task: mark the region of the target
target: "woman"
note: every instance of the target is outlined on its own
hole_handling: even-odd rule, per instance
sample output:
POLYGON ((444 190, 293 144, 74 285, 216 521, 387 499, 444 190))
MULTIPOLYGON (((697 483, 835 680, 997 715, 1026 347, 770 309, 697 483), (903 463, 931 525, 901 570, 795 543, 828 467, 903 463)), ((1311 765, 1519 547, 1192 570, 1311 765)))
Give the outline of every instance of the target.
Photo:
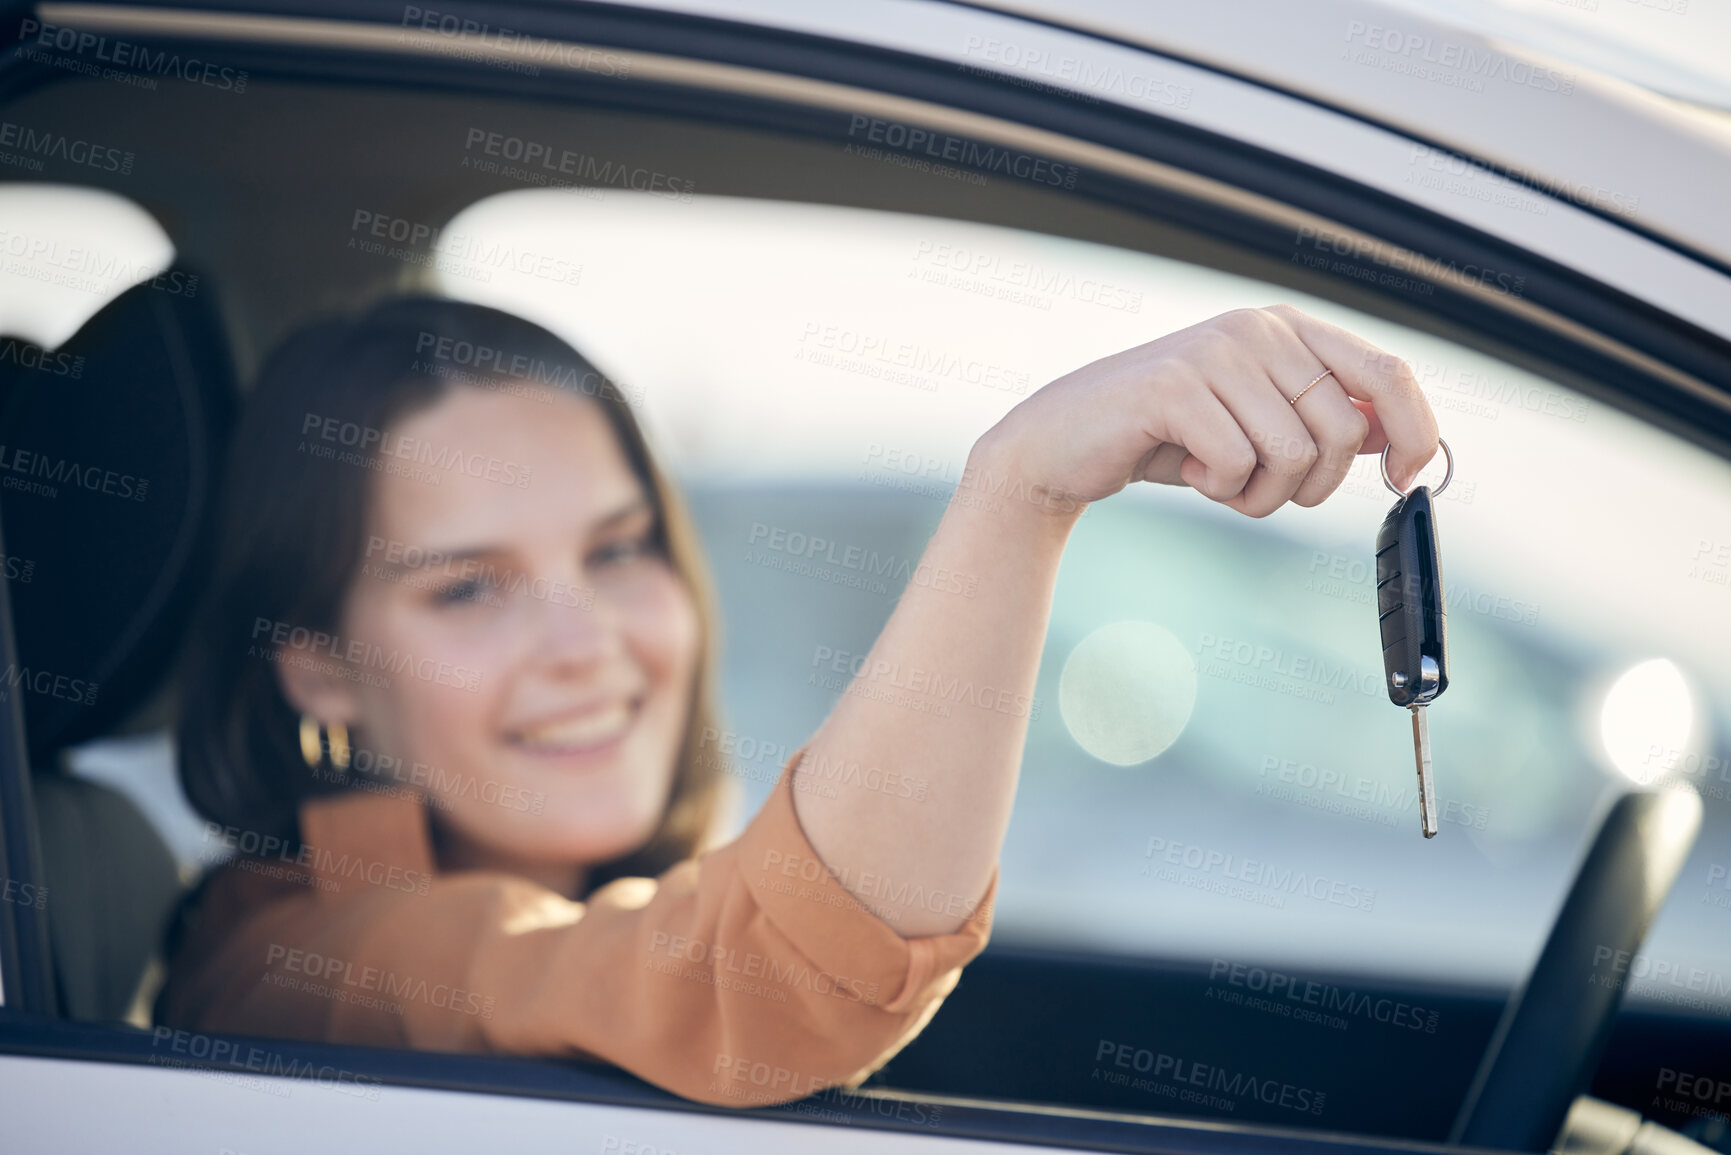
POLYGON ((712 704, 713 608, 688 517, 617 392, 574 351, 540 327, 488 308, 409 298, 300 332, 267 362, 234 441, 221 559, 189 655, 180 737, 183 783, 219 847, 241 852, 209 880, 182 923, 157 1018, 175 1027, 436 1049, 601 1058, 692 1099, 739 1105, 784 1101, 864 1078, 918 1032, 984 944, 1059 555, 1084 506, 1140 480, 1186 485, 1251 517, 1325 499, 1354 459, 1392 443, 1390 473, 1403 484, 1435 453, 1437 428, 1409 367, 1346 332, 1287 307, 1236 311, 1085 366, 1030 395, 980 438, 921 565, 968 579, 910 583, 847 693, 788 765, 765 807, 732 844, 711 848, 719 795, 712 704), (923 778, 918 794, 883 784, 923 778))

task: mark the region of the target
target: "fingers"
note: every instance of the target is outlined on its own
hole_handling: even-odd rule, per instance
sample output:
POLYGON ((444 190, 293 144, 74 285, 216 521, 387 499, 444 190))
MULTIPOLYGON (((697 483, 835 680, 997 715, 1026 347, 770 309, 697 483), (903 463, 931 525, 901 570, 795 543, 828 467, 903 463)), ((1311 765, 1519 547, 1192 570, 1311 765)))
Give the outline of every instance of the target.
POLYGON ((1375 413, 1359 451, 1380 451, 1384 444, 1390 445, 1389 476, 1404 490, 1438 451, 1438 427, 1411 367, 1404 360, 1382 350, 1347 330, 1313 317, 1287 305, 1275 305, 1266 310, 1285 323, 1315 358, 1332 370, 1334 378, 1351 398, 1369 402, 1375 413))
POLYGON ((1345 481, 1357 455, 1390 447, 1390 474, 1405 488, 1438 449, 1437 424, 1409 364, 1345 330, 1285 305, 1264 309, 1238 309, 1176 334, 1180 372, 1163 390, 1159 437, 1182 456, 1156 449, 1136 469, 1147 480, 1181 480, 1214 500, 1255 518, 1265 516, 1289 501, 1306 507, 1321 503, 1345 481))
POLYGON ((1309 428, 1318 447, 1317 459, 1305 480, 1291 499, 1297 505, 1311 507, 1321 503, 1344 482, 1370 430, 1370 422, 1330 374, 1307 392, 1293 407, 1309 428))
POLYGON ((1369 430, 1369 422, 1329 371, 1285 322, 1268 310, 1250 310, 1221 317, 1221 331, 1236 339, 1230 353, 1211 356, 1213 387, 1258 450, 1259 463, 1243 493, 1224 503, 1250 516, 1263 517, 1289 501, 1308 507, 1321 503, 1344 481, 1369 430))
POLYGON ((1242 492, 1223 503, 1251 517, 1264 517, 1286 503, 1306 480, 1318 456, 1318 448, 1306 426, 1262 366, 1248 359, 1242 370, 1222 376, 1213 386, 1217 395, 1256 448, 1258 462, 1242 492))
POLYGON ((1184 432, 1178 440, 1187 452, 1178 469, 1179 479, 1213 500, 1227 502, 1243 492, 1258 464, 1256 450, 1225 405, 1207 388, 1196 388, 1186 392, 1186 412, 1179 423, 1184 432))
POLYGON ((1331 369, 1324 365, 1282 320, 1276 319, 1282 337, 1270 354, 1270 374, 1281 388, 1288 404, 1306 428, 1314 448, 1313 463, 1289 500, 1309 508, 1321 503, 1344 482, 1372 427, 1369 419, 1342 387, 1331 369))

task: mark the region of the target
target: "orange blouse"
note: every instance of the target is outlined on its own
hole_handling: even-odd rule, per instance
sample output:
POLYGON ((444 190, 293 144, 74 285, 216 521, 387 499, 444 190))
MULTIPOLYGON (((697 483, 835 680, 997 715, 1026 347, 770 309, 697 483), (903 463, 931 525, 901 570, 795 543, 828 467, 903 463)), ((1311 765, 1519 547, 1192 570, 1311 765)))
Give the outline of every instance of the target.
POLYGON ((231 859, 212 879, 170 968, 156 1016, 161 1025, 196 1030, 460 1052, 494 1052, 605 1061, 688 1098, 739 1107, 776 1103, 862 1080, 916 1036, 988 940, 997 875, 961 930, 944 936, 904 939, 831 876, 797 822, 791 782, 804 747, 791 755, 767 803, 735 841, 651 878, 619 878, 576 903, 522 877, 491 871, 437 871, 424 802, 413 796, 349 791, 308 801, 300 808, 302 847, 296 857, 231 859))

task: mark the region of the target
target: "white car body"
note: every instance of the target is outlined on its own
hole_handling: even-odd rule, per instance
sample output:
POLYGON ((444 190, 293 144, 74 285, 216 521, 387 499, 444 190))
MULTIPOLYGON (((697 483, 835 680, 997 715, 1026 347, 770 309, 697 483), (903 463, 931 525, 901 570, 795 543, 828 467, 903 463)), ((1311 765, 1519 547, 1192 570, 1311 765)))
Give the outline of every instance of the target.
MULTIPOLYGON (((1291 157, 1490 234, 1622 291, 1701 329, 1731 340, 1731 134, 1705 114, 1560 60, 1540 58, 1412 14, 1357 0, 1322 0, 1302 6, 1278 0, 992 0, 988 8, 928 0, 626 0, 639 8, 698 15, 877 47, 1081 93, 1291 157)), ((661 1155, 796 1152, 1075 1150, 799 1122, 432 1090, 343 1079, 298 1080, 257 1073, 177 1069, 172 1053, 154 1067, 0 1054, 0 1128, 7 1151, 72 1153, 303 1150, 363 1150, 378 1155, 453 1150, 661 1155)), ((45 21, 115 31, 167 27, 195 37, 201 28, 334 48, 370 44, 367 31, 343 22, 54 3, 39 9, 45 21)), ((1164 166, 1027 129, 1032 144, 1148 174, 1164 166)), ((1294 213, 1293 227, 1345 253, 1362 242, 1294 213)), ((733 71, 704 80, 774 89, 777 78, 733 71)), ((822 85, 802 78, 788 88, 798 98, 823 99, 822 85)), ((989 128, 983 117, 956 114, 959 128, 989 128)), ((1166 1121, 1169 1126, 1210 1130, 1215 1125, 1166 1121)), ((1161 180, 1194 179, 1168 169, 1161 180)))

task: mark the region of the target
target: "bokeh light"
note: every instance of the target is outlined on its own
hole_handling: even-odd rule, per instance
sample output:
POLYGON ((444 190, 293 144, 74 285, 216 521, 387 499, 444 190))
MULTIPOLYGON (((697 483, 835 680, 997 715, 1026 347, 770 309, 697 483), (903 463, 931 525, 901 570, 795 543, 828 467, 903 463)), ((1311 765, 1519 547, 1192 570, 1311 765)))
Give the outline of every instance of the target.
POLYGON ((1600 735, 1607 757, 1620 772, 1637 783, 1645 786, 1658 777, 1668 753, 1672 757, 1689 742, 1693 725, 1693 703, 1687 683, 1678 667, 1668 659, 1656 658, 1638 663, 1619 676, 1607 691, 1600 709, 1600 735))
POLYGON ((1178 738, 1193 712, 1197 691, 1197 664, 1182 642, 1168 629, 1151 621, 1120 621, 1095 630, 1076 645, 1066 660, 1060 677, 1059 702, 1061 716, 1072 738, 1094 758, 1116 765, 1134 765, 1156 757, 1178 738))

